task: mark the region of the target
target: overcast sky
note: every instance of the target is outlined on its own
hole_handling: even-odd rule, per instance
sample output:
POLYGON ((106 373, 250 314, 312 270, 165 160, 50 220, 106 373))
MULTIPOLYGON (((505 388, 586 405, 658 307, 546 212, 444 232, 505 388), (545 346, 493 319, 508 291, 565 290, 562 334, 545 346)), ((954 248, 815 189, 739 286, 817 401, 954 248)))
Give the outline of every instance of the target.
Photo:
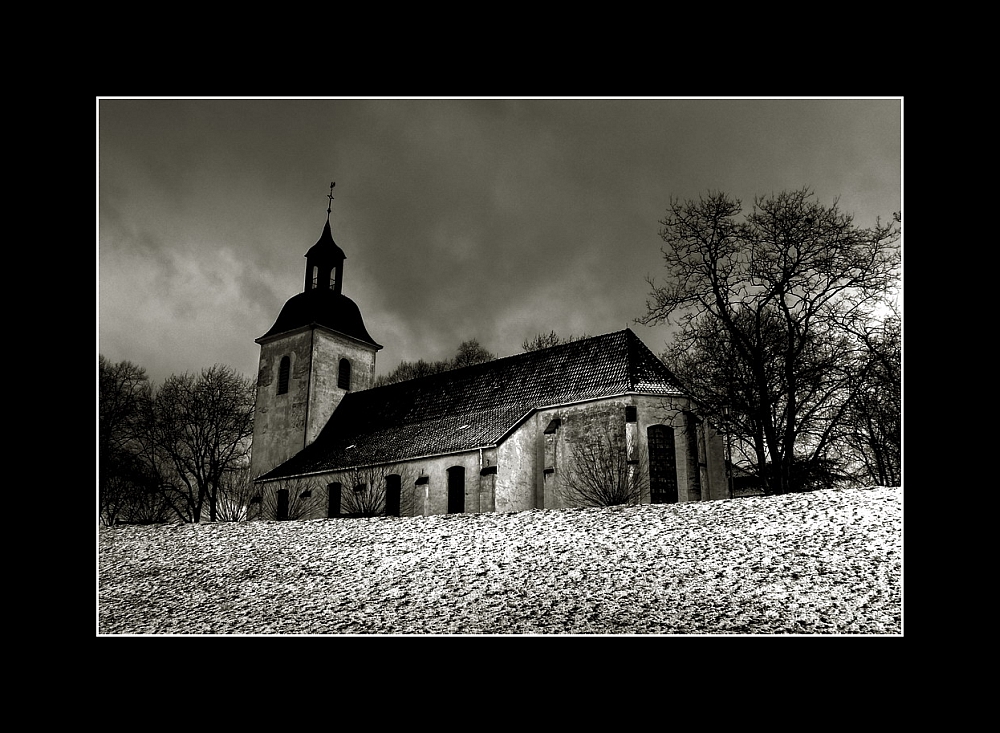
POLYGON ((597 335, 630 327, 658 354, 670 332, 633 323, 646 313, 647 276, 659 277, 663 269, 658 232, 671 196, 690 200, 717 189, 752 205, 754 196, 809 186, 825 206, 838 202, 864 228, 902 209, 902 99, 157 99, 99 98, 98 106, 98 351, 113 361, 128 360, 145 368, 153 381, 222 363, 255 378, 260 352, 255 340, 271 327, 284 302, 303 289, 306 251, 317 241, 326 222, 330 182, 336 181, 331 218, 333 237, 346 254, 343 292, 360 306, 369 334, 384 347, 377 357, 377 374, 388 373, 402 360, 451 358, 462 341, 473 338, 501 357, 520 352, 522 342, 540 333, 597 335))

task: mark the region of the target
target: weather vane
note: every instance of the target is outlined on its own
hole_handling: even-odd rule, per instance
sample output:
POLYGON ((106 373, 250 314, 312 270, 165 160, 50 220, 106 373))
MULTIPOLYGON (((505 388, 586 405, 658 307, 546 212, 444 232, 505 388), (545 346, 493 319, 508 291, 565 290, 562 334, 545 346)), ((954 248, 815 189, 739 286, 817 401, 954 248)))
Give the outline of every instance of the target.
POLYGON ((331 182, 330 187, 330 194, 328 194, 329 203, 327 212, 328 214, 328 223, 329 223, 332 206, 332 201, 334 200, 334 196, 332 195, 333 189, 335 185, 335 182, 331 182))

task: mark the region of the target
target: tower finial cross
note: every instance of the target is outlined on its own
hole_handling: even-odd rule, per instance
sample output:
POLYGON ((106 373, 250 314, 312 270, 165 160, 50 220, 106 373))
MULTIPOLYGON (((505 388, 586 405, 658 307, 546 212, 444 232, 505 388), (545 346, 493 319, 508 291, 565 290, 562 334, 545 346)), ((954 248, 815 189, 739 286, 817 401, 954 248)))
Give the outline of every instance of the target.
POLYGON ((335 185, 335 182, 331 182, 330 187, 330 194, 328 194, 329 203, 327 212, 328 214, 328 223, 329 223, 332 206, 332 201, 334 200, 334 196, 332 195, 333 189, 335 185))

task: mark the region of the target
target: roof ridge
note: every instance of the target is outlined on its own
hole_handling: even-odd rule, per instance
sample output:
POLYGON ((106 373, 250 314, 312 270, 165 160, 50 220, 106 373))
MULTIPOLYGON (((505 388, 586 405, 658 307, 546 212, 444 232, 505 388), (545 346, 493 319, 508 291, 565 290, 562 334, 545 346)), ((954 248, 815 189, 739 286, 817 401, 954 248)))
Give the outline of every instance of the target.
POLYGON ((631 333, 634 338, 638 338, 629 328, 623 330, 575 340, 532 351, 526 351, 460 367, 452 368, 433 373, 370 388, 362 391, 367 392, 391 388, 403 384, 411 385, 416 382, 438 378, 445 374, 453 375, 468 370, 480 369, 485 371, 489 369, 488 365, 493 365, 518 359, 529 361, 540 358, 541 354, 550 354, 559 350, 571 348, 578 348, 582 344, 602 339, 608 339, 622 334, 631 333))
POLYGON ((630 389, 638 392, 641 379, 640 367, 646 366, 654 370, 655 374, 680 392, 684 392, 682 384, 660 357, 653 352, 631 329, 627 329, 628 333, 627 340, 627 352, 628 378, 630 389))

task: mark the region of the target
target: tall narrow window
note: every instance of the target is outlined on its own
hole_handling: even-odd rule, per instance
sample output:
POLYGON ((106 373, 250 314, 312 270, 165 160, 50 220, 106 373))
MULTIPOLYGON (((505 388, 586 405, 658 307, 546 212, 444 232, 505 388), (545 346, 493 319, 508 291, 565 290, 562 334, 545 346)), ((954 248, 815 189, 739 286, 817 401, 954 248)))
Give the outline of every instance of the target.
POLYGON ((461 513, 465 511, 465 469, 461 466, 456 466, 447 469, 448 479, 448 513, 461 513))
POLYGON ((315 289, 318 287, 319 272, 319 268, 317 266, 313 266, 312 271, 312 288, 315 289))
POLYGON ((702 490, 701 473, 701 455, 704 451, 699 449, 702 436, 702 430, 701 421, 692 413, 686 411, 688 455, 688 465, 691 477, 689 487, 700 495, 702 490))
POLYGON ((327 518, 339 517, 341 514, 341 496, 342 486, 340 482, 335 482, 328 485, 328 495, 327 518))
POLYGON ((672 427, 661 425, 655 425, 648 428, 647 433, 651 503, 676 503, 678 499, 678 490, 676 464, 674 432, 672 427))
POLYGON ((386 478, 385 512, 387 516, 393 516, 397 517, 401 516, 401 476, 397 474, 390 474, 386 478))
POLYGON ((345 390, 351 390, 351 365, 348 359, 342 358, 339 365, 338 383, 338 387, 345 390))
POLYGON ((543 468, 546 475, 553 473, 556 469, 557 449, 557 434, 561 424, 561 418, 555 418, 550 421, 544 432, 544 464, 543 468))
POLYGON ((284 394, 288 392, 290 369, 290 359, 287 355, 282 357, 279 367, 277 394, 284 394))

